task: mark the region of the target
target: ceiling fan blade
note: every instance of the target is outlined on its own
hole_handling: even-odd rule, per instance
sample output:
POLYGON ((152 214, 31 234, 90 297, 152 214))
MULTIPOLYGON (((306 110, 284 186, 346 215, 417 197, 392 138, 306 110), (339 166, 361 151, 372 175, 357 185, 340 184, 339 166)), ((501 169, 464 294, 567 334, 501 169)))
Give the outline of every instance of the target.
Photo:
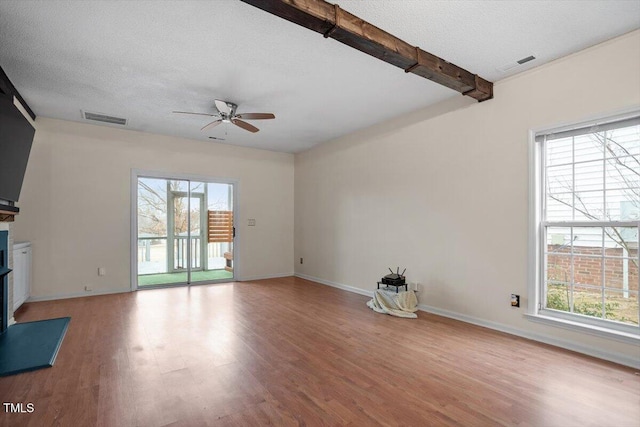
POLYGON ((172 111, 172 113, 183 114, 199 115, 210 116, 217 116, 217 114, 203 113, 192 112, 178 111, 172 111))
POLYGON ((227 115, 231 113, 231 109, 230 108, 225 101, 218 100, 214 100, 216 107, 221 113, 227 114, 227 115))
POLYGON ((235 118, 231 120, 233 124, 242 128, 246 130, 254 133, 259 131, 259 129, 248 123, 241 120, 235 118))
POLYGON ((219 125, 221 122, 222 124, 222 120, 218 119, 220 120, 216 120, 206 125, 202 128, 201 127, 201 131, 204 131, 212 128, 219 125))
POLYGON ((251 120, 273 119, 275 119, 275 115, 271 113, 242 113, 235 116, 240 119, 251 120))

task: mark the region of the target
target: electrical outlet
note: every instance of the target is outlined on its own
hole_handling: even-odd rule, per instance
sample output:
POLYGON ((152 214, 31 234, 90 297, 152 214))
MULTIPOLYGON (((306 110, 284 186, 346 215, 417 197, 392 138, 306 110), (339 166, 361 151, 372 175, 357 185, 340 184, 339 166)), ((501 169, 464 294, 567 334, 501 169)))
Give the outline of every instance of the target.
POLYGON ((99 269, 98 267, 98 276, 105 276, 106 274, 106 269, 104 267, 100 267, 99 269))
POLYGON ((520 307, 520 295, 515 294, 511 294, 511 306, 514 307, 520 307))
POLYGON ((84 290, 88 292, 93 291, 93 289, 91 285, 85 285, 84 288, 84 290))
POLYGON ((254 219, 248 219, 248 226, 255 226, 256 224, 256 220, 254 219))
POLYGON ((301 256, 300 260, 300 264, 303 264, 303 259, 301 256))

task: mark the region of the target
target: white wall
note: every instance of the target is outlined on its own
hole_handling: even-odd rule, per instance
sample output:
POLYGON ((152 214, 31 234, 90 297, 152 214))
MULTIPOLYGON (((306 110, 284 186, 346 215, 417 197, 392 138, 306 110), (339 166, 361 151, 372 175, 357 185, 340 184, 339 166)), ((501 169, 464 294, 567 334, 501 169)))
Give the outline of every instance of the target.
POLYGON ((570 343, 572 347, 618 360, 638 360, 639 346, 534 323, 524 318, 525 309, 512 309, 509 304, 510 293, 520 294, 526 308, 528 252, 528 136, 530 129, 568 123, 640 105, 640 31, 616 39, 495 84, 495 99, 477 104, 459 97, 401 119, 397 119, 339 139, 295 156, 295 266, 297 274, 363 290, 373 290, 388 267, 407 267, 407 280, 423 284, 419 301, 437 311, 450 313, 551 342, 570 343))
POLYGON ((30 240, 33 245, 33 274, 32 297, 38 299, 83 294, 85 283, 94 287, 93 293, 125 291, 130 289, 130 179, 132 169, 140 169, 234 179, 239 182, 239 213, 236 260, 240 279, 293 274, 293 191, 294 155, 177 138, 38 117, 36 123, 37 131, 29 161, 19 204, 21 210, 14 223, 14 240, 30 240), (97 267, 106 267, 107 276, 97 277, 97 267), (247 227, 247 218, 255 218, 257 226, 247 227))

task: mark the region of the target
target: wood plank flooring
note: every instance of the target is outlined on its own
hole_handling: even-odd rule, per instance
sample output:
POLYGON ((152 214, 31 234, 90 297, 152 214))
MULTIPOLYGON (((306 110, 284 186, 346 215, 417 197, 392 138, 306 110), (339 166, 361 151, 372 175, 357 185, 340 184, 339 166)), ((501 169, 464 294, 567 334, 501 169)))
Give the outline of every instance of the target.
POLYGON ((71 324, 53 368, 0 378, 0 401, 34 403, 34 413, 0 414, 0 426, 250 426, 254 425, 409 426, 640 426, 640 376, 632 369, 483 328, 421 312, 418 319, 401 319, 375 313, 365 306, 366 297, 291 277, 261 281, 166 289, 26 304, 18 314, 18 322, 71 315, 71 324))

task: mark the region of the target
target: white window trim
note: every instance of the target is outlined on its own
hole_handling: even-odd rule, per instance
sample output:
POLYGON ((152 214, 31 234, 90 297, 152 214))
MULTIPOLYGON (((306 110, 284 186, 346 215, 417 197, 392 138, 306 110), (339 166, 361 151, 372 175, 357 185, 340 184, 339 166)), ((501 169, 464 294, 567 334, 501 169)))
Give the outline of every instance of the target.
POLYGON ((604 115, 599 115, 578 123, 562 123, 552 126, 533 129, 529 130, 529 143, 528 148, 529 162, 529 192, 528 196, 529 212, 528 253, 528 301, 525 318, 535 322, 634 344, 638 344, 640 340, 640 328, 626 325, 617 328, 612 324, 572 313, 568 314, 551 310, 542 309, 540 286, 542 279, 542 268, 544 257, 544 250, 541 239, 543 232, 541 222, 544 189, 541 179, 543 162, 541 145, 536 140, 536 135, 541 133, 564 130, 588 126, 600 121, 616 121, 630 118, 640 114, 638 107, 604 115))

